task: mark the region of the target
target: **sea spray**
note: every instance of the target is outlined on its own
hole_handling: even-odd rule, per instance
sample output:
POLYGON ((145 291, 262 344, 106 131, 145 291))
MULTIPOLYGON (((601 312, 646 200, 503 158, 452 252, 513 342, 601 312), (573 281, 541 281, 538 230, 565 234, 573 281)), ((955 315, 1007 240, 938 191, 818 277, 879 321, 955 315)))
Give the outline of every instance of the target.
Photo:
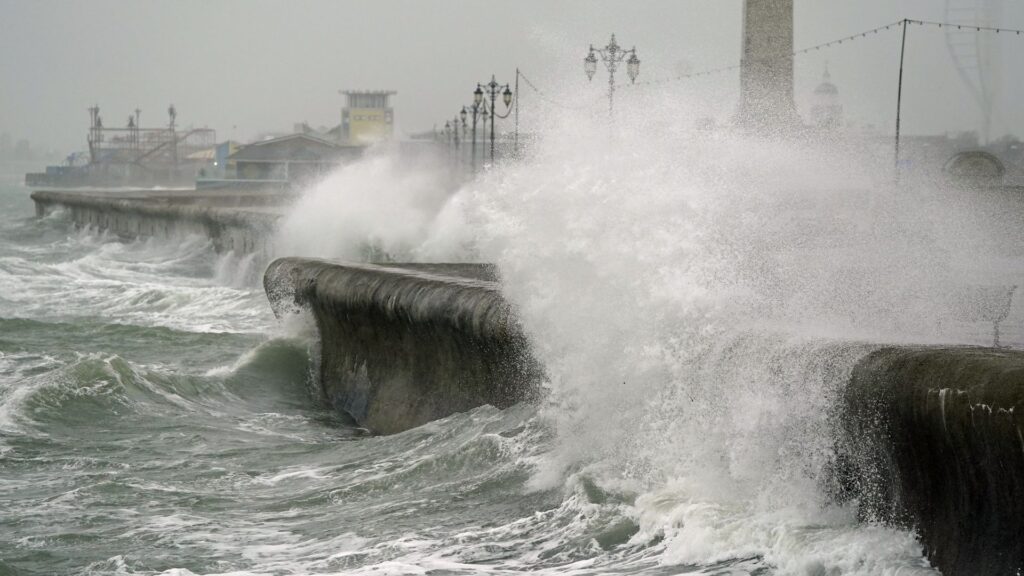
POLYGON ((384 147, 370 150, 361 160, 345 166, 305 190, 282 222, 273 243, 274 253, 281 256, 303 256, 361 261, 368 260, 412 261, 419 260, 465 261, 467 257, 462 250, 466 243, 465 226, 451 225, 459 219, 458 202, 448 203, 458 185, 456 177, 442 159, 428 152, 419 153, 384 147))
POLYGON ((727 130, 695 130, 695 120, 673 107, 647 107, 644 119, 634 115, 614 122, 564 113, 552 118, 520 161, 493 165, 451 194, 450 180, 434 167, 417 175, 386 153, 345 168, 306 193, 282 230, 278 245, 296 250, 295 255, 366 258, 365 245, 380 246, 389 256, 413 260, 454 261, 479 258, 498 264, 505 295, 513 302, 548 375, 549 399, 542 413, 558 433, 549 451, 535 460, 529 490, 573 489, 581 481, 639 493, 632 514, 640 530, 629 539, 636 546, 658 548, 662 562, 709 565, 746 556, 760 557, 787 573, 877 574, 924 566, 912 536, 882 528, 857 528, 853 509, 832 502, 827 487, 833 455, 833 410, 853 364, 880 342, 980 342, 957 296, 975 285, 1008 283, 1014 272, 1004 265, 1015 253, 1016 236, 991 225, 1000 200, 965 198, 965 192, 922 180, 896 188, 877 151, 838 137, 811 133, 766 139, 727 130), (870 543, 889 540, 887 551, 870 543))
POLYGON ((546 411, 558 428, 557 445, 533 479, 535 488, 549 487, 581 464, 599 462, 599 468, 652 487, 667 481, 686 487, 676 494, 683 509, 702 503, 717 510, 718 522, 742 525, 739 547, 716 528, 706 526, 708 542, 694 549, 694 520, 671 519, 647 535, 670 538, 665 561, 703 564, 748 554, 761 555, 778 567, 795 568, 793 553, 812 556, 819 566, 848 573, 883 573, 920 554, 912 539, 864 564, 877 550, 838 551, 783 544, 772 534, 791 523, 798 533, 820 524, 836 527, 837 539, 855 533, 853 511, 836 508, 825 491, 834 442, 830 416, 853 363, 878 342, 976 342, 976 333, 963 333, 963 311, 954 296, 969 284, 1006 283, 1013 271, 998 266, 1018 238, 996 236, 963 192, 926 183, 898 188, 879 175, 871 155, 857 156, 857 147, 820 135, 765 139, 728 131, 702 132, 672 110, 644 110, 654 120, 610 125, 586 118, 552 119, 553 130, 541 138, 527 163, 505 165, 471 183, 462 193, 470 196, 468 221, 477 226, 478 250, 499 265, 506 295, 514 302, 550 379, 551 403, 546 411), (646 127, 659 126, 656 139, 646 127))

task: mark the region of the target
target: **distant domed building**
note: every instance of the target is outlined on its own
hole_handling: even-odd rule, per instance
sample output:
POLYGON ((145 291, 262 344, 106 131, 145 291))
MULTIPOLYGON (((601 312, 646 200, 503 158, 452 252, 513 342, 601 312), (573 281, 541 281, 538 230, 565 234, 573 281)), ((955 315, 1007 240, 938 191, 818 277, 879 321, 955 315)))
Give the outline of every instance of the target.
POLYGON ((995 155, 983 150, 961 151, 949 159, 943 167, 943 171, 951 181, 961 185, 974 186, 999 186, 1003 184, 1006 171, 1004 164, 995 155))
POLYGON ((830 130, 840 128, 843 124, 843 108, 840 102, 838 88, 832 83, 830 74, 826 65, 821 83, 815 88, 813 102, 811 110, 812 121, 815 127, 830 130))

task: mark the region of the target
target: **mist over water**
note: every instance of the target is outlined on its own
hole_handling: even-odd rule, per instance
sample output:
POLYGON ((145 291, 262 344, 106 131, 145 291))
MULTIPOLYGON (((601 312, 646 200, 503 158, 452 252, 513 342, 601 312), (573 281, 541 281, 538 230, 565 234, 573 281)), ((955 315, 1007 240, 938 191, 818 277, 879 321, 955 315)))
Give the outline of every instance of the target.
POLYGON ((475 183, 476 217, 482 219, 480 251, 499 264, 505 291, 514 302, 550 377, 551 403, 545 410, 559 432, 556 446, 531 479, 538 488, 557 483, 573 466, 596 467, 604 475, 640 485, 636 509, 642 529, 632 539, 665 537, 664 563, 702 564, 749 555, 763 557, 784 573, 823 568, 870 575, 916 564, 917 547, 908 536, 901 546, 876 549, 877 541, 898 542, 900 538, 854 527, 852 511, 836 508, 822 490, 832 453, 831 410, 854 362, 878 342, 956 340, 963 334, 934 332, 956 319, 945 295, 959 276, 988 281, 956 269, 956 254, 970 254, 987 239, 985 229, 947 232, 937 223, 959 219, 937 194, 884 187, 865 166, 828 141, 767 140, 729 133, 696 133, 691 118, 674 119, 673 110, 648 110, 650 125, 563 122, 554 137, 545 138, 525 166, 509 166, 475 183))
MULTIPOLYGON (((733 130, 700 131, 682 103, 668 98, 636 115, 615 119, 559 113, 538 123, 546 127, 523 160, 492 165, 449 195, 438 196, 422 186, 438 172, 409 170, 392 159, 374 158, 365 166, 344 169, 314 188, 297 206, 281 236, 294 249, 294 236, 316 237, 317 231, 297 224, 325 212, 359 220, 357 238, 373 240, 399 260, 496 262, 501 282, 546 369, 550 395, 539 416, 556 433, 550 448, 535 458, 526 490, 563 490, 578 480, 630 495, 628 545, 652 551, 659 564, 704 566, 749 557, 781 574, 904 574, 929 572, 912 534, 856 523, 854 505, 836 505, 827 489, 834 448, 833 420, 838 398, 855 362, 878 345, 894 343, 991 343, 991 320, 1020 276, 1021 234, 1004 213, 1013 202, 992 192, 957 189, 907 173, 898 187, 886 152, 832 136, 806 134, 763 138, 733 130), (373 194, 374 208, 365 205, 364 190, 387 190, 373 194)), ((353 258, 353 238, 335 235, 309 255, 353 258)))
POLYGON ((396 147, 380 146, 369 151, 366 157, 342 168, 306 189, 280 225, 273 247, 275 254, 352 260, 435 261, 464 261, 473 254, 465 224, 461 222, 458 201, 451 197, 458 184, 445 158, 435 154, 401 154, 396 147))
POLYGON ((486 406, 389 437, 366 437, 312 399, 310 367, 315 334, 300 318, 276 325, 261 289, 248 281, 258 258, 215 255, 208 241, 193 237, 128 242, 71 226, 62 214, 34 220, 21 186, 4 185, 0 223, 0 462, 9 473, 0 485, 0 500, 10 503, 0 521, 0 574, 369 574, 654 573, 828 575, 931 574, 912 533, 857 522, 854 504, 836 504, 829 491, 834 409, 855 361, 885 343, 990 343, 989 311, 974 298, 981 286, 1012 286, 1019 279, 1020 237, 1003 199, 912 179, 898 188, 877 154, 839 140, 806 136, 760 138, 729 130, 699 131, 678 98, 651 99, 636 117, 626 96, 617 119, 561 113, 544 118, 524 158, 487 167, 470 180, 451 173, 446 158, 415 157, 381 148, 308 188, 288 212, 273 243, 274 254, 360 260, 492 262, 547 375, 545 402, 501 412, 486 406))

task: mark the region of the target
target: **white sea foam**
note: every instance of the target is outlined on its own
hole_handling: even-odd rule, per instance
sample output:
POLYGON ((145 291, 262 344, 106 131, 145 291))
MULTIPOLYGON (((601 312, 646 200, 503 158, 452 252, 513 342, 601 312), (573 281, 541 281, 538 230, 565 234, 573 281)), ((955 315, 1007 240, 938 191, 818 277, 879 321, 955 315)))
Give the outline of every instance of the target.
POLYGON ((401 261, 423 259, 439 261, 466 259, 459 249, 465 244, 466 227, 453 224, 459 220, 458 206, 448 204, 456 185, 442 161, 431 156, 413 157, 385 148, 372 151, 364 159, 344 167, 307 190, 291 209, 280 226, 274 242, 274 252, 281 255, 358 260, 387 257, 401 261))
MULTIPOLYGON (((832 138, 761 138, 729 131, 699 132, 683 103, 667 98, 615 124, 564 113, 538 124, 547 126, 525 160, 486 171, 448 198, 423 189, 442 180, 428 171, 415 178, 382 156, 345 169, 310 192, 289 219, 280 242, 301 254, 356 258, 360 244, 373 242, 394 254, 441 261, 475 258, 498 263, 505 294, 514 303, 548 376, 552 398, 543 415, 558 429, 556 445, 545 457, 534 456, 533 490, 561 487, 579 466, 591 467, 602 486, 633 482, 642 495, 629 513, 642 525, 635 544, 663 538, 659 563, 708 565, 750 557, 761 558, 781 574, 908 574, 929 572, 911 533, 858 525, 851 511, 831 504, 821 485, 834 449, 830 417, 853 363, 879 343, 987 343, 992 325, 957 299, 977 286, 1009 286, 1020 282, 1019 239, 1014 231, 989 225, 999 199, 972 197, 925 182, 896 189, 871 154, 832 138)), ((386 563, 370 570, 401 573, 433 564, 421 557, 409 566, 386 563)))
POLYGON ((271 316, 263 303, 263 292, 242 280, 252 275, 254 257, 235 259, 231 254, 216 259, 208 239, 193 235, 172 239, 146 239, 125 243, 84 229, 45 250, 46 258, 30 253, 13 253, 0 258, 0 316, 51 319, 98 317, 112 322, 210 332, 259 331, 271 324, 271 316))
MULTIPOLYGON (((919 562, 920 550, 911 535, 893 539, 892 547, 854 546, 832 555, 822 552, 839 542, 875 541, 876 533, 834 510, 820 486, 833 449, 829 417, 854 361, 871 347, 847 343, 852 338, 876 342, 934 340, 940 319, 953 319, 942 296, 959 274, 949 253, 967 253, 988 239, 983 230, 944 231, 937 223, 956 215, 926 190, 897 191, 872 181, 867 170, 825 146, 731 134, 698 134, 666 111, 647 110, 663 130, 653 139, 645 126, 620 124, 614 129, 577 118, 571 123, 554 120, 559 133, 543 140, 528 163, 503 167, 476 181, 461 193, 470 197, 470 222, 480 223, 478 250, 500 266, 505 293, 515 302, 555 392, 548 410, 559 430, 559 443, 533 479, 538 490, 554 486, 575 463, 600 462, 603 481, 633 477, 646 486, 687 486, 663 515, 645 508, 657 497, 642 497, 636 505, 645 533, 667 538, 661 563, 711 565, 733 558, 760 557, 786 574, 838 569, 842 573, 880 573, 919 562), (832 326, 830 339, 806 336, 805 327, 832 326)), ((962 335, 948 332, 937 338, 958 342, 962 335)))
POLYGON ((40 388, 46 385, 46 380, 30 376, 35 372, 52 369, 60 364, 53 356, 30 353, 8 353, 0 352, 0 432, 16 434, 24 432, 26 423, 23 404, 40 388))

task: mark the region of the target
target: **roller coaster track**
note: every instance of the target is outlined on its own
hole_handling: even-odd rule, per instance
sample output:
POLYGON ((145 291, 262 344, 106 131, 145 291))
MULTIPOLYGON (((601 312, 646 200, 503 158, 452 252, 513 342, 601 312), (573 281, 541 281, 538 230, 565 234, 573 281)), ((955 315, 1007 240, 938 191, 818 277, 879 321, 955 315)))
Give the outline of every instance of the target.
POLYGON ((134 159, 134 163, 144 167, 143 161, 148 158, 167 148, 172 144, 176 146, 187 140, 192 135, 200 132, 203 130, 191 130, 191 131, 175 134, 175 136, 146 151, 134 159))

